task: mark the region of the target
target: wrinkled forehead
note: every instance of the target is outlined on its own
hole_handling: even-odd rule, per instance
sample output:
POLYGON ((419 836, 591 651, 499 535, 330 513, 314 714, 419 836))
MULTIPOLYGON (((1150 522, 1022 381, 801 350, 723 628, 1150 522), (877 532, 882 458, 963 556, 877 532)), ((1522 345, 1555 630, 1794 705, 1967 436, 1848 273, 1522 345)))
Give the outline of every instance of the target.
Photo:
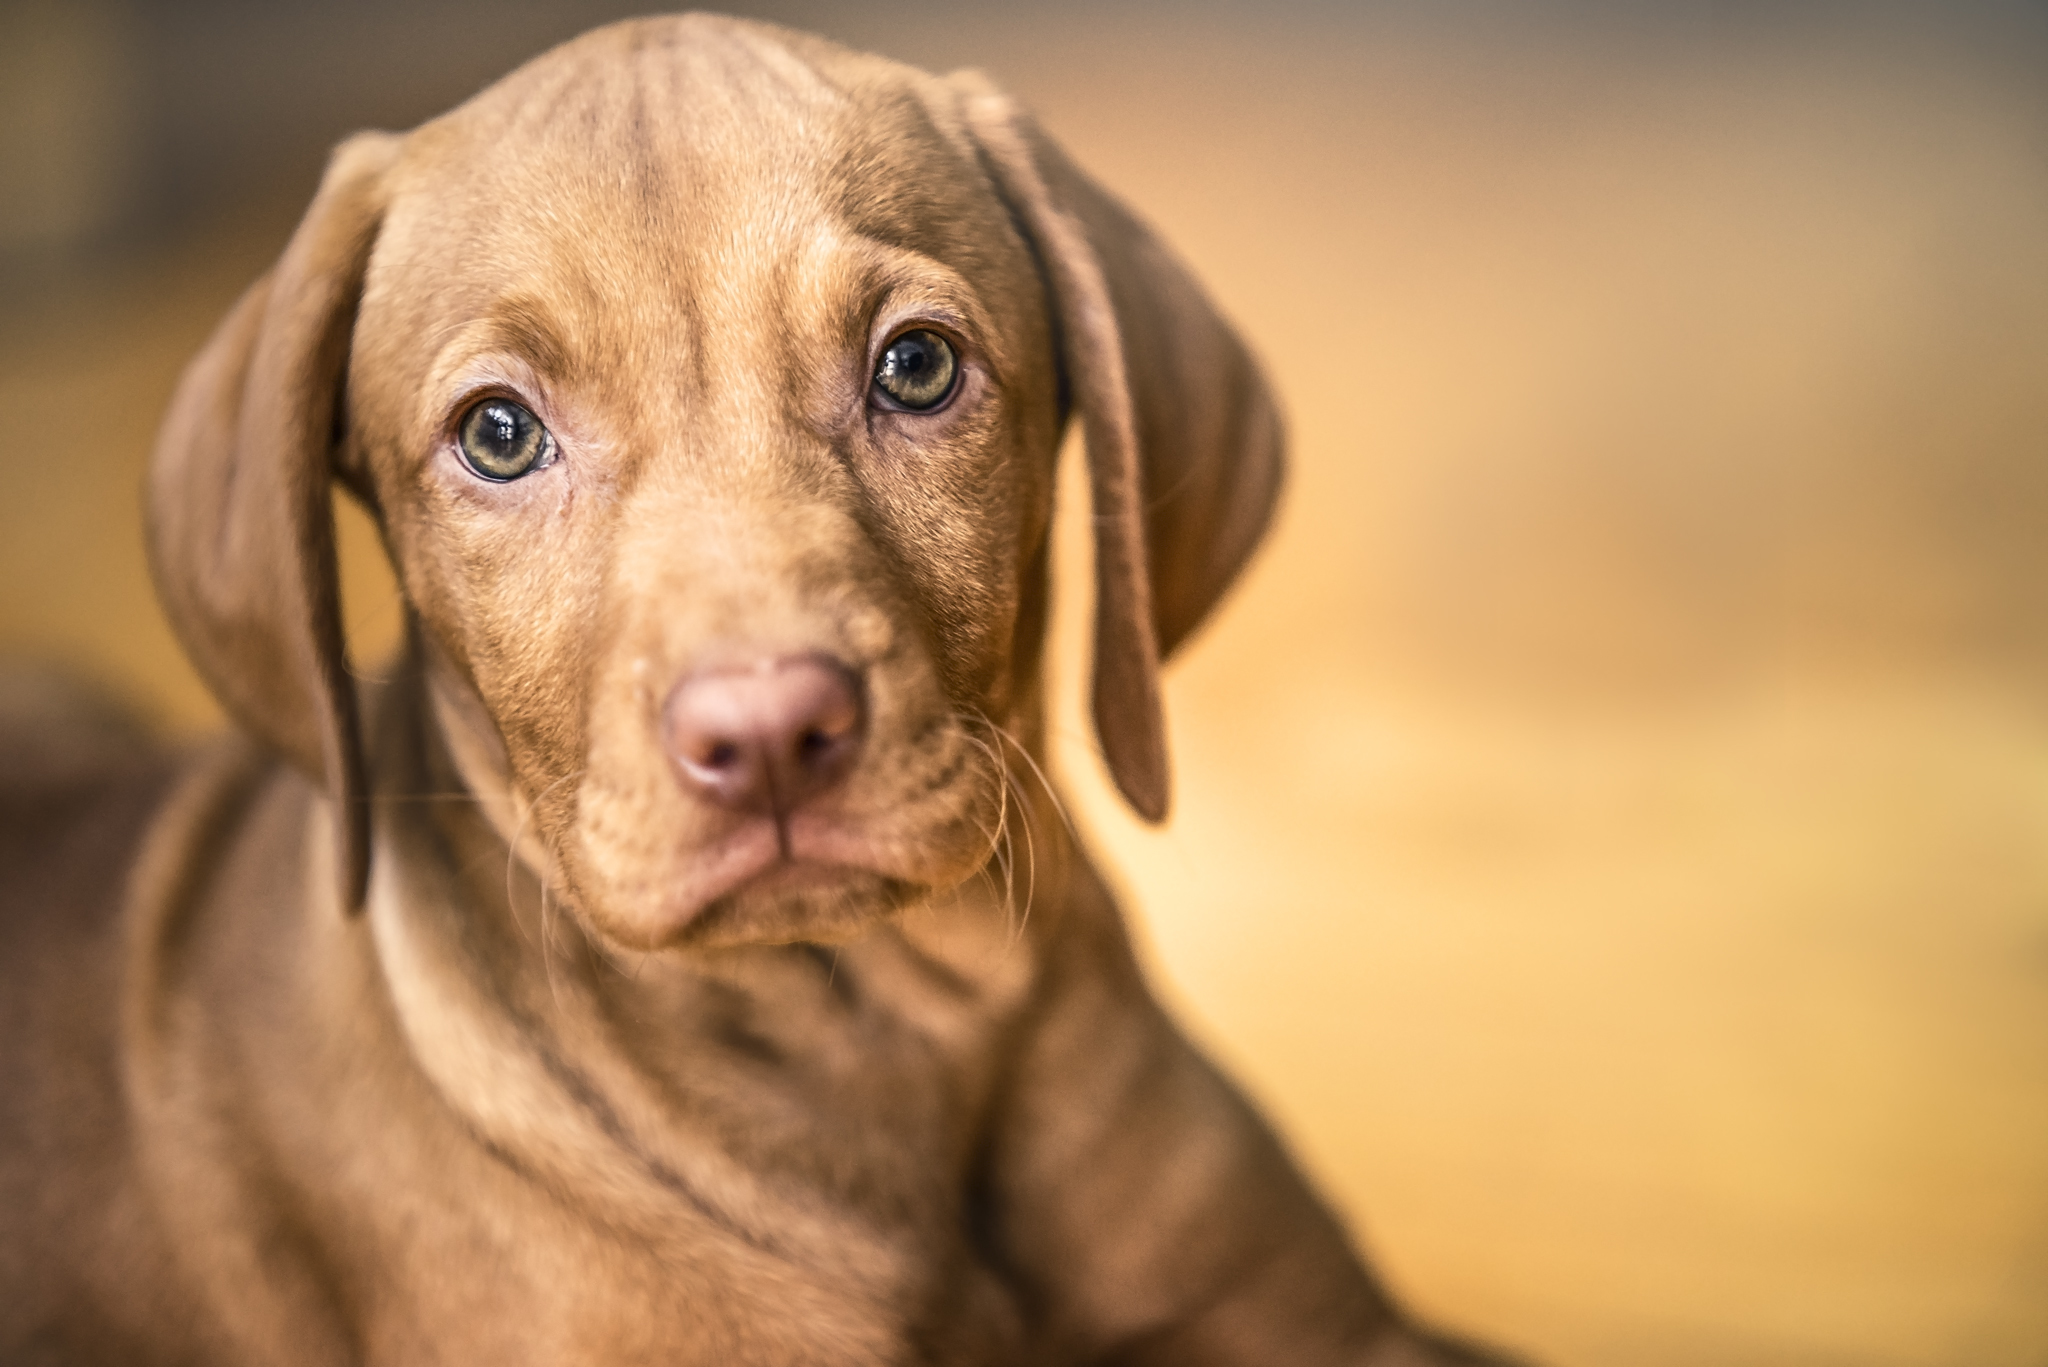
POLYGON ((1016 272, 1019 252, 1006 215, 953 116, 943 84, 919 72, 801 37, 699 16, 616 25, 549 53, 412 135, 378 252, 382 269, 411 271, 443 308, 471 311, 511 286, 541 286, 564 307, 614 318, 684 293, 700 304, 723 288, 740 289, 829 249, 871 248, 929 259, 970 280, 1016 272))

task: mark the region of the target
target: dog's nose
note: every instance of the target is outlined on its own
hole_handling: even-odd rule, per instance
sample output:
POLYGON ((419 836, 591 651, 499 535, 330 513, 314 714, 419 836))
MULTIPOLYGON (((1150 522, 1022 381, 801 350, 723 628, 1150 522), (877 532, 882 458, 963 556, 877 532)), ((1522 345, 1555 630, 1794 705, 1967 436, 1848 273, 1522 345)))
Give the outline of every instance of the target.
POLYGON ((735 808, 783 814, 838 783, 849 770, 864 738, 866 715, 859 677, 843 663, 824 657, 806 656, 766 661, 753 668, 696 673, 683 678, 672 690, 663 713, 664 739, 687 787, 718 803, 735 808))

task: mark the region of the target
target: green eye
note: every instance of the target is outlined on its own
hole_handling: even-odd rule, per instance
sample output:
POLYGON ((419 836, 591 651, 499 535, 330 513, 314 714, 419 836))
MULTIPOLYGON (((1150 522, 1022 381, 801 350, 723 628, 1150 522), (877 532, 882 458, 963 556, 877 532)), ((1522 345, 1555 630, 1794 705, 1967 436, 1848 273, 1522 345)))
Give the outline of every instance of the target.
POLYGON ((491 398, 478 403, 464 415, 459 428, 459 445, 464 462, 479 476, 497 483, 517 479, 552 462, 556 445, 546 428, 526 407, 505 398, 491 398))
POLYGON ((918 329, 903 333, 890 343, 879 360, 873 378, 874 385, 892 404, 914 411, 927 411, 939 405, 953 390, 959 369, 954 350, 945 338, 929 330, 918 329))

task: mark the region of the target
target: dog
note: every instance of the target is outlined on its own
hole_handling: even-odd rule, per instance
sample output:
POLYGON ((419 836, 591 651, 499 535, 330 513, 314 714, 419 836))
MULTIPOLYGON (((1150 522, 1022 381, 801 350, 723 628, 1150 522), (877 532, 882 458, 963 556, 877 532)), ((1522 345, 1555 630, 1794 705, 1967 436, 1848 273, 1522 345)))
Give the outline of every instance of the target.
POLYGON ((1263 534, 1281 484, 1281 422, 1254 360, 1162 245, 977 74, 939 78, 762 24, 696 15, 618 23, 558 48, 408 135, 362 134, 340 146, 283 257, 235 306, 179 384, 147 489, 153 570, 171 622, 241 733, 189 756, 160 755, 94 714, 17 707, 0 794, 5 996, 0 1048, 0 1358, 10 1363, 1474 1363, 1495 1360, 1415 1328, 1391 1303, 1255 1113, 1175 1030, 1145 988, 1118 912, 1040 778, 1054 460, 1070 415, 1083 427, 1094 525, 1093 716, 1109 773, 1137 813, 1161 820, 1169 793, 1158 667, 1213 607, 1263 534), (331 502, 337 484, 375 515, 407 602, 406 642, 388 679, 358 688, 343 644, 331 502))

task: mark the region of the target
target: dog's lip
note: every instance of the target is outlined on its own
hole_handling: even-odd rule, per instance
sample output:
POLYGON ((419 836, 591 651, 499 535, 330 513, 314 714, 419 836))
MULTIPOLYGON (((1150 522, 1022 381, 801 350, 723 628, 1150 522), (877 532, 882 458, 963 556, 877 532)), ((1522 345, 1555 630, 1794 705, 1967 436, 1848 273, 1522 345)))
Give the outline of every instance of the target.
POLYGON ((822 886, 841 881, 857 871, 846 865, 830 864, 807 860, 781 858, 741 880, 709 900, 715 901, 741 893, 754 892, 770 893, 822 886))
POLYGON ((779 828, 769 816, 746 819, 706 847, 690 852, 688 873, 649 928, 659 939, 678 935, 715 904, 740 892, 772 893, 828 885, 868 873, 920 883, 919 870, 892 868, 871 840, 830 821, 799 813, 779 828))

